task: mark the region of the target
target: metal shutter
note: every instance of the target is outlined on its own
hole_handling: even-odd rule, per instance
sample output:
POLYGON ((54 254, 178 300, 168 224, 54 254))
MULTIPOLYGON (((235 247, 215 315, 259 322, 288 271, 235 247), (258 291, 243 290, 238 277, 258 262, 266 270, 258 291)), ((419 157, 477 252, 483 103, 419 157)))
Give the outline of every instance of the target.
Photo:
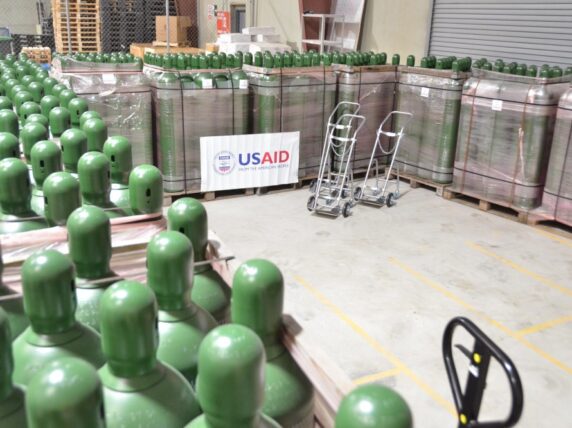
POLYGON ((572 66, 572 0, 539 1, 531 0, 434 0, 431 30, 429 45, 429 53, 438 56, 470 56, 474 59, 484 57, 490 61, 498 58, 521 63, 572 66))

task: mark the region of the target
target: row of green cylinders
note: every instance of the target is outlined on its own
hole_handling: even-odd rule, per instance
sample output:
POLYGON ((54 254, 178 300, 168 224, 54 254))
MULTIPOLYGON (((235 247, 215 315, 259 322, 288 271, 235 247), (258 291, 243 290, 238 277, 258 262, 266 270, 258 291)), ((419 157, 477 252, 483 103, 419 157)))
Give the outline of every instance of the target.
POLYGON ((118 52, 108 53, 83 53, 78 52, 74 53, 61 55, 55 55, 55 58, 60 58, 64 62, 68 59, 81 62, 102 63, 116 64, 129 63, 133 63, 142 64, 141 59, 129 53, 118 52))
POLYGON ((572 74, 572 67, 568 67, 564 70, 559 66, 551 66, 548 64, 544 64, 539 67, 535 65, 528 65, 523 63, 519 64, 515 62, 507 63, 503 59, 498 59, 493 63, 489 62, 486 58, 482 58, 475 61, 473 68, 521 76, 547 78, 554 78, 572 74))

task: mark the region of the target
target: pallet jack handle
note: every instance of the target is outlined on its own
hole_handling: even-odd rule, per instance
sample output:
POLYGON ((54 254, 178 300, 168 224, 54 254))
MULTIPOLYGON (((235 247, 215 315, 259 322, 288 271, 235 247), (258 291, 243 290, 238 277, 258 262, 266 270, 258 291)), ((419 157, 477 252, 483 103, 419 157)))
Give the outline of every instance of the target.
POLYGON ((449 322, 443 335, 442 350, 447 373, 452 390, 453 396, 459 419, 459 428, 504 428, 513 427, 519 421, 523 408, 523 393, 521 381, 517 370, 513 362, 504 352, 469 319, 462 317, 456 317, 449 322), (498 361, 508 377, 512 398, 512 403, 510 413, 506 420, 498 422, 479 422, 478 418, 485 387, 491 357, 498 361), (462 392, 453 356, 452 340, 454 331, 459 326, 468 332, 475 340, 474 348, 472 352, 460 345, 456 345, 471 361, 466 385, 464 393, 462 392))
POLYGON ((354 115, 357 115, 361 107, 360 103, 354 102, 344 101, 340 101, 336 106, 330 115, 327 123, 334 123, 334 119, 340 110, 345 109, 341 112, 354 115))

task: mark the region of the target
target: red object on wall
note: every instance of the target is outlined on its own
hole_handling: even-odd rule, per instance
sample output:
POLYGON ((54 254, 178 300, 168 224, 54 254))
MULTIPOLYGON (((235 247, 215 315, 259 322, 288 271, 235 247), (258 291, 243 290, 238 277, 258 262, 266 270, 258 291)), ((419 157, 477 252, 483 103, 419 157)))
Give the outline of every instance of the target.
POLYGON ((217 34, 230 33, 230 12, 228 11, 218 11, 217 13, 216 11, 217 21, 217 34))

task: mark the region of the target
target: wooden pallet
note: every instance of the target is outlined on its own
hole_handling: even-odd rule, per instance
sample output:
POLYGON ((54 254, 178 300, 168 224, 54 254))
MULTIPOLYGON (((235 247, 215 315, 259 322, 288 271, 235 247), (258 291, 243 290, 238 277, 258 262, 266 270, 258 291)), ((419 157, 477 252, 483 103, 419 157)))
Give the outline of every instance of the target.
MULTIPOLYGON (((133 43, 130 47, 130 53, 135 56, 143 58, 145 53, 162 54, 167 53, 167 47, 165 46, 161 47, 155 46, 151 43, 133 43)), ((204 50, 199 48, 186 46, 187 47, 170 47, 169 50, 170 53, 184 53, 196 55, 204 52, 204 50)))
MULTIPOLYGON (((408 174, 400 173, 400 180, 407 182, 412 189, 419 188, 426 188, 431 190, 435 190, 437 196, 443 196, 445 191, 452 183, 438 183, 428 179, 424 179, 413 175, 408 174)), ((392 172, 392 177, 394 180, 397 176, 397 174, 392 172)))
POLYGON ((56 51, 61 52, 67 52, 71 46, 72 51, 81 52, 97 52, 101 51, 100 21, 100 7, 99 0, 68 0, 67 9, 65 0, 52 0, 53 22, 56 51), (69 20, 69 30, 68 27, 68 18, 69 20))
POLYGON ((23 47, 21 52, 26 54, 31 61, 42 64, 47 64, 51 63, 51 49, 48 47, 42 47, 23 47))

